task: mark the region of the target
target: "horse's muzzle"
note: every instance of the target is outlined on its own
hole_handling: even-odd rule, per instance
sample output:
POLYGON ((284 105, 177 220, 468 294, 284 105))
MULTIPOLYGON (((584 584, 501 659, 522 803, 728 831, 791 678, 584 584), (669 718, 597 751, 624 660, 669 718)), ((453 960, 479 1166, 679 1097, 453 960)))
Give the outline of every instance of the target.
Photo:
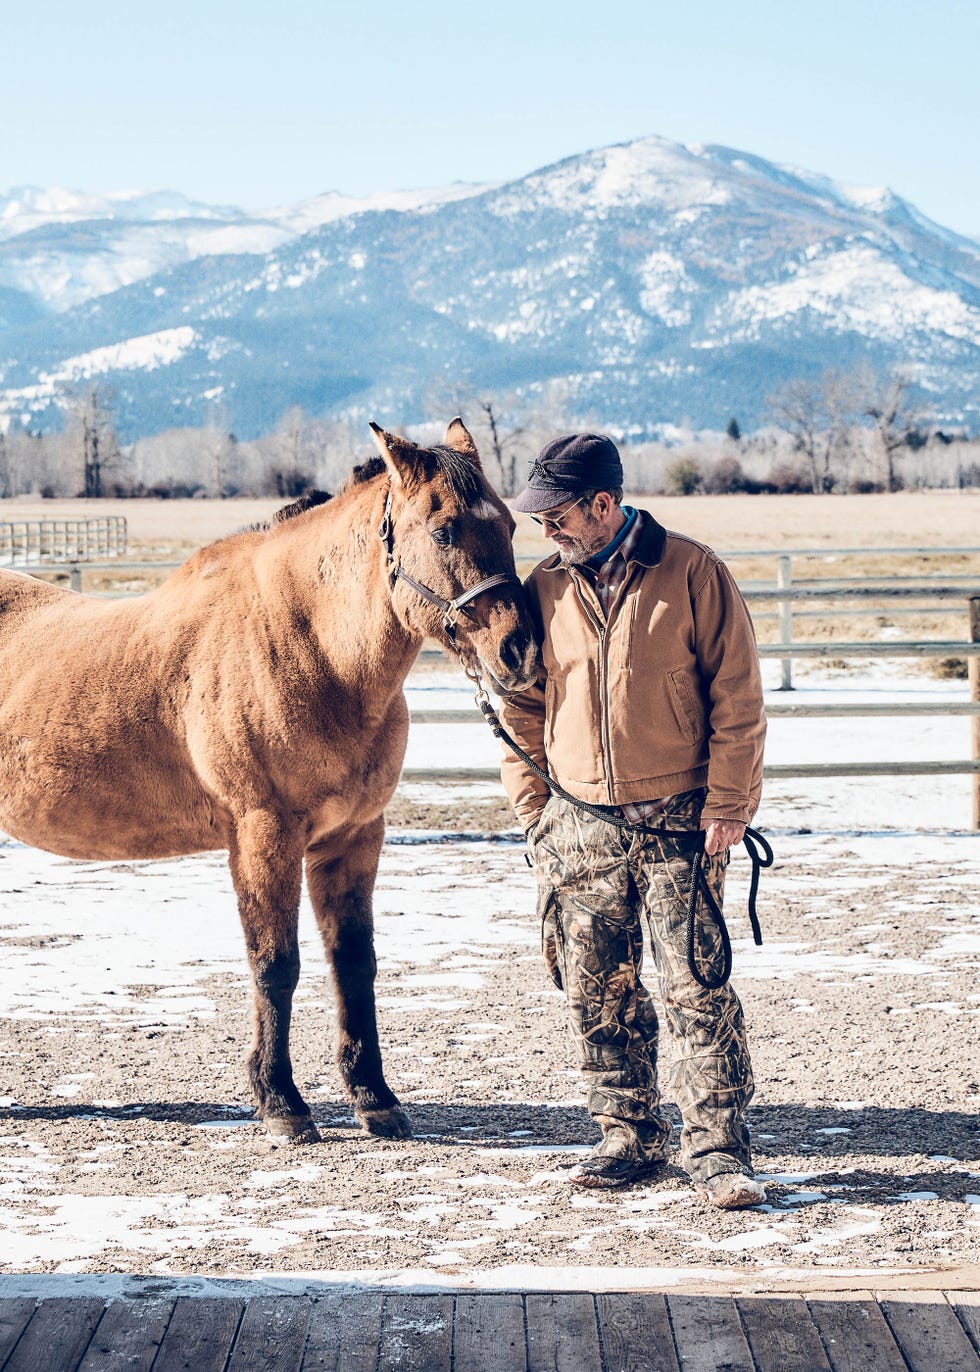
POLYGON ((538 646, 533 636, 525 628, 517 627, 502 639, 497 649, 497 661, 489 661, 481 654, 481 662, 486 673, 501 691, 508 693, 522 690, 531 685, 536 678, 538 666, 538 646))

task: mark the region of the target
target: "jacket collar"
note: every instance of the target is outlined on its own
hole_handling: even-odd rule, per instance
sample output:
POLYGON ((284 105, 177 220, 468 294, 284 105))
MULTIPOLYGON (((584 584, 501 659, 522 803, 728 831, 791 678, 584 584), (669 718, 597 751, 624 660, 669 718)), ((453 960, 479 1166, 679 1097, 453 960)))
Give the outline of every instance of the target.
MULTIPOLYGON (((628 563, 638 563, 646 567, 658 566, 662 561, 666 540, 666 529, 645 509, 638 509, 639 528, 628 563)), ((562 564, 557 552, 541 566, 542 571, 566 571, 570 570, 562 564)))

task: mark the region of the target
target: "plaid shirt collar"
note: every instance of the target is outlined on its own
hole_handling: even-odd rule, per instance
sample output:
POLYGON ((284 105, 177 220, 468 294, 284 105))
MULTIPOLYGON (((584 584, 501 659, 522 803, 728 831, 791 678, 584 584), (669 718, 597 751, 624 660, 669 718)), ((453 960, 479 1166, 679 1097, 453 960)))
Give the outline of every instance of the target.
MULTIPOLYGON (((640 508, 635 523, 611 561, 623 558, 627 563, 631 558, 647 567, 658 566, 663 556, 667 532, 649 512, 640 508)), ((569 571, 556 552, 551 558, 540 565, 539 570, 553 573, 569 571)))
POLYGON ((594 587, 604 615, 608 618, 609 612, 617 594, 629 576, 629 564, 636 554, 643 535, 643 522, 639 512, 619 545, 609 557, 597 566, 587 563, 576 569, 586 577, 594 587))

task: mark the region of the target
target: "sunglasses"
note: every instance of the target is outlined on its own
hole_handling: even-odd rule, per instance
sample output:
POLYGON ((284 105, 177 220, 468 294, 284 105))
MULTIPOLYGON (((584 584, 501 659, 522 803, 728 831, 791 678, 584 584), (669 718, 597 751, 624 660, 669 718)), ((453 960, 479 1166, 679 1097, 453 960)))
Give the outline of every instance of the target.
POLYGON ((559 514, 542 516, 530 515, 533 522, 540 526, 560 530, 563 526, 564 522, 578 506, 582 505, 587 501, 585 496, 578 498, 575 502, 559 514))

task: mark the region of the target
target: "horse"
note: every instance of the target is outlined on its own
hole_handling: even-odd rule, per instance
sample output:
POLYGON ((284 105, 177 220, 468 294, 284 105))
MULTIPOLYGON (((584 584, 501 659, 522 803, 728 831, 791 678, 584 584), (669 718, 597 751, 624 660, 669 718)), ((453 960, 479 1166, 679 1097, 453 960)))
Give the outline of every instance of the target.
POLYGON ((427 636, 504 690, 522 690, 536 675, 538 649, 512 555, 513 517, 486 479, 472 436, 456 417, 441 444, 426 448, 370 424, 380 454, 356 469, 338 493, 286 507, 271 523, 238 532, 199 550, 157 588, 137 598, 110 600, 82 595, 9 570, 0 572, 0 828, 17 840, 70 858, 112 860, 161 858, 226 849, 254 985, 255 1037, 247 1068, 257 1113, 275 1143, 316 1143, 320 1134, 292 1075, 289 1046, 292 999, 299 975, 298 917, 303 871, 337 994, 340 1074, 360 1128, 381 1137, 409 1138, 411 1122, 384 1078, 376 1019, 372 896, 384 832, 384 812, 399 779, 409 728, 403 684, 427 636))

